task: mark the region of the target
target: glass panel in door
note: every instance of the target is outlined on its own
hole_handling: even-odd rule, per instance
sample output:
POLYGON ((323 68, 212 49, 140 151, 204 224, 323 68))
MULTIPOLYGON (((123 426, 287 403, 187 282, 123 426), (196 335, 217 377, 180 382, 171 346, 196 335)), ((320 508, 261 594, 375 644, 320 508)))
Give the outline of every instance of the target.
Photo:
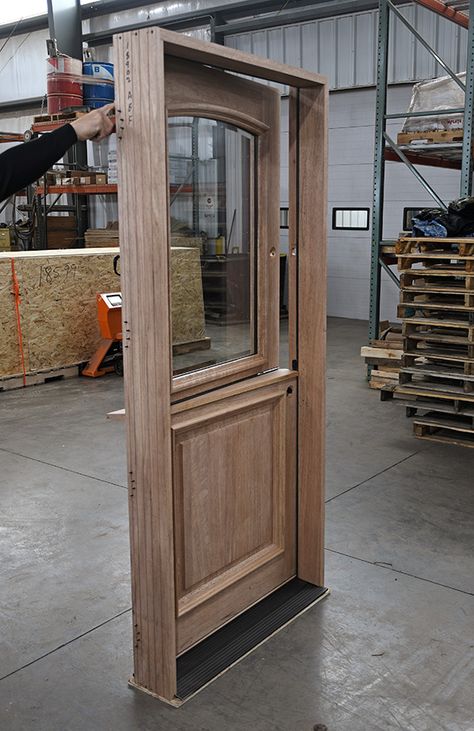
POLYGON ((252 356, 257 352, 256 298, 255 189, 255 137, 246 131, 222 121, 201 117, 170 117, 168 128, 170 222, 171 299, 173 354, 173 373, 177 376, 252 356))

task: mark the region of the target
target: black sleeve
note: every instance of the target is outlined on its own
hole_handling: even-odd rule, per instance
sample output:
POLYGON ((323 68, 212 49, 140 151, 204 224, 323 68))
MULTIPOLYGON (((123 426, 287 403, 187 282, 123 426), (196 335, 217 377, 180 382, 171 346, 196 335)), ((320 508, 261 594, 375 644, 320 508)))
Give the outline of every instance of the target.
POLYGON ((52 132, 43 134, 38 138, 11 148, 0 155, 0 202, 4 199, 40 178, 53 164, 63 157, 66 152, 77 140, 76 132, 70 124, 65 124, 52 132))

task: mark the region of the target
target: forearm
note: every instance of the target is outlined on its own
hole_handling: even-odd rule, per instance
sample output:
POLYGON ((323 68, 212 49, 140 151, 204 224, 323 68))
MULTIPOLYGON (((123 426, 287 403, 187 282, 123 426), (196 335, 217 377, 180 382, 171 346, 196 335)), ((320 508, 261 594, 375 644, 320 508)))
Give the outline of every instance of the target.
POLYGON ((0 154, 0 201, 4 199, 40 178, 54 163, 61 159, 64 155, 77 140, 76 132, 70 124, 66 124, 51 133, 47 133, 32 141, 18 145, 0 154))

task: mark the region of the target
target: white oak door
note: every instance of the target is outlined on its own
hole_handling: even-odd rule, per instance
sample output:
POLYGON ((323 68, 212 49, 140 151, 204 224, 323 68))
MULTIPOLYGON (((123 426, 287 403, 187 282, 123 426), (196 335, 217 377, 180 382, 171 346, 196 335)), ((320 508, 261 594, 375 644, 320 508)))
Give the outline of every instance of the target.
MULTIPOLYGON (((113 37, 116 75, 118 190, 123 303, 123 336, 132 583, 134 662, 132 685, 174 703, 189 695, 217 669, 212 661, 204 662, 210 675, 202 677, 202 657, 227 637, 235 651, 235 631, 293 594, 292 613, 321 595, 324 578, 324 433, 326 257, 327 81, 317 74, 155 27, 122 31, 113 37), (288 177, 289 217, 289 333, 290 369, 278 368, 279 294, 279 95, 267 82, 289 87, 288 177), (214 632, 256 602, 256 608, 214 636, 214 632)), ((220 658, 224 664, 236 661, 232 653, 220 658)))

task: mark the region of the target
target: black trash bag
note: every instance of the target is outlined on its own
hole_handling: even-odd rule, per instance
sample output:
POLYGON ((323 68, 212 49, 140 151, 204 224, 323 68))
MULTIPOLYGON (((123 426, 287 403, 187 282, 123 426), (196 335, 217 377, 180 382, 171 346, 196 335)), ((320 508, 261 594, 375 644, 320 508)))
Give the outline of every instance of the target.
POLYGON ((425 237, 434 236, 439 237, 448 236, 448 213, 439 209, 430 208, 432 209, 424 209, 417 213, 416 217, 412 218, 412 236, 417 237, 425 237), (440 224, 444 229, 445 233, 433 227, 430 231, 430 224, 440 224))
POLYGON ((448 218, 447 233, 448 237, 454 237, 471 236, 474 232, 474 197, 465 197, 451 202, 448 207, 448 218))
MULTIPOLYGON (((446 212, 436 208, 429 208, 421 210, 413 220, 412 225, 412 236, 427 236, 428 226, 418 225, 422 223, 428 224, 437 223, 441 224, 446 230, 446 237, 468 237, 474 235, 474 197, 464 197, 451 202, 446 212)), ((431 233, 431 236, 439 236, 439 233, 431 233)))

